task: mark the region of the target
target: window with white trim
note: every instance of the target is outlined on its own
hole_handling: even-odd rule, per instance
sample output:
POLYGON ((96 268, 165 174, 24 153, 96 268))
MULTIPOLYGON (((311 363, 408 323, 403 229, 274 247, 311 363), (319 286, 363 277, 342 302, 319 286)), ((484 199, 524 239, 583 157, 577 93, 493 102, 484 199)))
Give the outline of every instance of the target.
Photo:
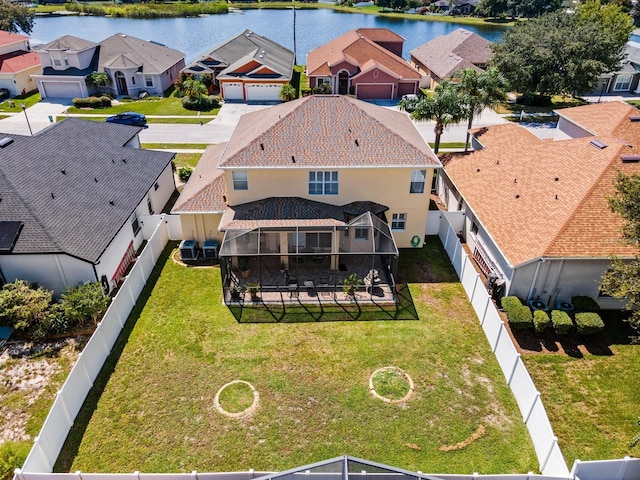
POLYGON ((406 213, 393 213, 392 216, 391 229, 394 230, 405 230, 406 228, 406 213))
POLYGON ((154 214, 154 210, 152 204, 150 194, 149 196, 148 194, 146 199, 149 215, 153 215, 154 214))
POLYGON ((233 182, 233 186, 234 190, 248 190, 248 176, 247 171, 238 170, 240 171, 233 171, 232 174, 233 182))
POLYGON ((331 79, 328 77, 321 77, 316 80, 316 85, 319 86, 323 84, 329 84, 331 83, 331 79))
POLYGON ((338 171, 311 171, 309 174, 309 195, 338 195, 338 171))
POLYGON ((426 170, 413 170, 411 174, 410 193, 424 193, 426 174, 426 170))
POLYGON ((630 74, 626 74, 622 75, 617 75, 613 90, 616 91, 627 91, 630 89, 633 76, 630 74))
POLYGON ((141 229, 140 223, 137 215, 137 211, 134 211, 134 212, 130 220, 134 236, 137 236, 141 229))
POLYGON ((146 87, 150 87, 150 88, 154 86, 153 81, 153 77, 150 75, 145 75, 144 77, 145 85, 146 87))
POLYGON ((367 228, 355 228, 354 237, 356 241, 368 241, 369 237, 369 229, 367 228))
POLYGON ((63 52, 50 52, 50 56, 52 64, 53 65, 59 67, 65 65, 63 66, 67 66, 69 65, 67 55, 63 52))

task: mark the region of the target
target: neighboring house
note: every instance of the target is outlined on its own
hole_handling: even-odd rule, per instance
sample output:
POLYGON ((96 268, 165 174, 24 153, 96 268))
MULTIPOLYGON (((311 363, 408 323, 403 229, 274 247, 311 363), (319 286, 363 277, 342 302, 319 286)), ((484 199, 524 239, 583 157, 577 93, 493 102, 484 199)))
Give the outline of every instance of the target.
POLYGON ((356 266, 368 269, 372 262, 385 275, 386 283, 392 284, 392 279, 386 277, 387 269, 393 276, 397 262, 398 248, 420 247, 425 236, 432 172, 442 165, 406 115, 349 97, 336 95, 313 95, 241 116, 229 143, 209 146, 171 212, 180 215, 183 234, 201 245, 210 240, 219 240, 223 280, 226 288, 232 281, 232 271, 238 267, 239 258, 260 259, 261 286, 282 286, 282 274, 277 274, 281 262, 291 272, 312 269, 336 280, 356 266))
POLYGON ((429 88, 434 88, 444 80, 455 80, 455 74, 461 70, 471 68, 481 72, 485 69, 492 53, 491 42, 476 34, 465 29, 460 28, 448 34, 440 36, 410 51, 410 62, 425 78, 423 84, 429 88))
POLYGON ((175 190, 171 161, 175 153, 141 150, 138 138, 139 127, 68 118, 47 128, 32 136, 0 134, 0 267, 2 281, 10 282, 20 279, 37 283, 59 294, 68 286, 88 281, 100 281, 106 293, 118 284, 143 241, 139 216, 160 212, 175 190))
POLYGON ((332 92, 343 95, 351 94, 361 99, 397 99, 406 94, 417 94, 421 77, 419 73, 402 58, 404 38, 387 29, 381 28, 361 28, 347 32, 322 46, 310 51, 307 56, 307 72, 311 89, 326 82, 331 86, 332 92))
POLYGON ((572 296, 585 295, 596 299, 602 308, 617 308, 621 303, 599 294, 601 278, 610 266, 610 256, 631 257, 637 253, 636 249, 624 242, 621 233, 622 219, 610 210, 607 200, 615 193, 614 182, 618 171, 627 174, 640 174, 640 111, 624 102, 606 102, 560 110, 558 128, 566 136, 564 140, 542 140, 514 123, 473 130, 475 151, 467 155, 453 155, 442 160, 445 166, 437 182, 438 195, 450 211, 462 210, 466 213, 461 233, 478 265, 486 276, 494 275, 505 281, 506 295, 516 295, 527 300, 540 300, 551 306, 561 302, 570 302, 572 296))
POLYGON ((616 72, 602 75, 599 78, 598 85, 591 95, 615 94, 628 93, 640 93, 640 44, 635 42, 627 42, 625 49, 625 58, 616 72))
POLYGON ((477 5, 479 0, 439 0, 432 3, 431 6, 435 6, 443 12, 452 15, 470 15, 475 9, 477 5))
POLYGON ((184 66, 184 54, 152 41, 145 41, 129 35, 118 33, 98 43, 67 35, 34 49, 38 54, 43 67, 43 75, 33 75, 42 98, 67 98, 86 97, 99 91, 116 95, 136 96, 143 91, 149 94, 162 96, 165 90, 171 86, 184 66), (112 82, 109 86, 98 88, 87 85, 87 77, 94 72, 106 72, 112 82))
POLYGON ((211 74, 222 95, 225 100, 256 101, 280 101, 279 93, 283 84, 291 83, 295 58, 292 51, 269 39, 249 30, 245 31, 205 53, 184 69, 185 73, 196 75, 206 73, 211 74))
POLYGON ((38 55, 31 51, 29 37, 0 30, 0 88, 7 88, 12 96, 32 91, 36 89, 36 85, 30 75, 34 75, 42 73, 42 67, 38 55))

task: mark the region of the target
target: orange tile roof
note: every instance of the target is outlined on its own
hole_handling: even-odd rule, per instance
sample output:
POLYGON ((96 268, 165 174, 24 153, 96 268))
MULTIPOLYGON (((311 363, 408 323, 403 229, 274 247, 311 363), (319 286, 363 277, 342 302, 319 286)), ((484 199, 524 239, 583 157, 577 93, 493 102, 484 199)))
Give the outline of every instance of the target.
POLYGON ((621 103, 616 106, 601 104, 560 111, 563 116, 589 121, 590 127, 606 132, 597 138, 608 146, 601 150, 590 143, 595 137, 588 137, 557 141, 541 140, 514 123, 474 130, 484 148, 467 155, 453 155, 445 164, 445 171, 489 233, 511 265, 516 266, 541 256, 570 257, 607 257, 611 255, 628 256, 637 253, 635 249, 623 243, 621 233, 622 219, 610 210, 606 199, 614 193, 614 182, 617 171, 640 174, 640 163, 623 163, 619 155, 640 154, 640 123, 631 122, 627 117, 640 111, 621 103), (589 118, 604 118, 601 124, 593 123, 589 118), (617 125, 611 119, 612 115, 620 120, 617 125))
POLYGON ((30 37, 6 31, 0 30, 0 46, 6 45, 20 41, 29 40, 30 37))
POLYGON ((17 73, 32 67, 40 65, 39 54, 32 52, 19 51, 6 54, 0 56, 0 73, 17 73))
POLYGON ((360 30, 351 30, 322 46, 307 52, 307 73, 312 76, 326 75, 330 74, 330 66, 335 65, 345 60, 357 63, 360 68, 368 61, 373 60, 405 79, 419 80, 421 76, 408 62, 382 47, 365 36, 358 33, 360 30))
POLYGON ((439 161, 406 114, 381 107, 346 96, 334 95, 314 95, 243 115, 240 120, 220 160, 219 168, 304 168, 401 167, 440 167, 439 161))

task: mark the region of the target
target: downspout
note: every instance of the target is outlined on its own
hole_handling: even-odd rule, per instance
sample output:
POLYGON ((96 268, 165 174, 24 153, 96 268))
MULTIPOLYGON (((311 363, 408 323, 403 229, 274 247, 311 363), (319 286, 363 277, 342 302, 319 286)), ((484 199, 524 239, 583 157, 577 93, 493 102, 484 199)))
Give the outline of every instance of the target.
POLYGON ((540 264, 547 260, 543 257, 541 257, 538 261, 536 265, 536 267, 533 278, 531 284, 529 292, 527 296, 527 301, 531 300, 531 299, 535 286, 539 272, 540 264))

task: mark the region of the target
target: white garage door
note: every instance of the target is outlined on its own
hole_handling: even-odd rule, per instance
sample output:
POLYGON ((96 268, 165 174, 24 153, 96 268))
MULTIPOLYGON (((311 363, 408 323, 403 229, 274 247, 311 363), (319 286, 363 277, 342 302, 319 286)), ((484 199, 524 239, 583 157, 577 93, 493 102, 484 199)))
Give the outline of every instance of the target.
POLYGON ((243 87, 241 83, 223 83, 223 98, 226 100, 244 100, 243 87))
POLYGON ((77 82, 42 82, 43 90, 44 88, 45 97, 50 98, 71 98, 84 97, 80 86, 77 82))
POLYGON ((279 95, 280 91, 281 85, 277 84, 276 85, 270 84, 249 84, 246 86, 247 92, 247 101, 279 101, 280 99, 279 95))

